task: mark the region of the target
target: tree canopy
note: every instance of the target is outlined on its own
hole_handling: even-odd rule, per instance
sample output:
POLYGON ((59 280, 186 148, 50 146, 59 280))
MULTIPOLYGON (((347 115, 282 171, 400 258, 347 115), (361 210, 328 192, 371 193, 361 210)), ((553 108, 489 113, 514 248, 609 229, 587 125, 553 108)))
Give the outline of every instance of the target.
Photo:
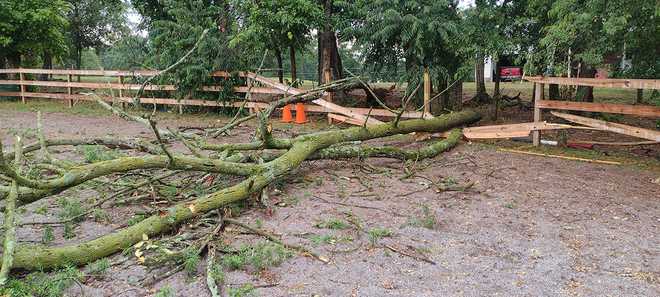
POLYGON ((209 33, 189 59, 164 79, 180 86, 182 96, 206 81, 209 71, 220 69, 235 70, 256 69, 264 51, 269 50, 265 66, 277 69, 282 79, 285 66, 295 79, 299 69, 322 82, 324 69, 331 68, 334 80, 343 76, 342 58, 348 58, 351 71, 367 73, 373 78, 397 79, 416 85, 425 69, 429 70, 438 89, 457 79, 465 79, 488 57, 497 62, 500 58, 525 65, 525 74, 569 75, 593 75, 596 68, 609 67, 614 76, 638 78, 656 78, 660 69, 658 55, 660 51, 657 3, 643 0, 476 0, 472 6, 460 6, 458 0, 249 0, 98 0, 6 0, 0 2, 0 65, 47 65, 54 55, 60 67, 98 67, 94 65, 81 65, 83 51, 98 54, 103 67, 118 68, 162 68, 172 64, 189 50, 203 31, 208 29, 209 33), (129 15, 139 15, 141 23, 136 27, 129 26, 129 15))

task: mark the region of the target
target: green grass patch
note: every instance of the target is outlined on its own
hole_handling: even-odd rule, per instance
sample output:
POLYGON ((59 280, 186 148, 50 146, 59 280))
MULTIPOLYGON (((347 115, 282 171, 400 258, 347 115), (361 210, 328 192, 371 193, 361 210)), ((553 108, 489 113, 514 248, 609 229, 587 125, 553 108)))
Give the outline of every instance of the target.
POLYGON ((63 296, 64 290, 76 282, 81 280, 83 275, 81 272, 74 267, 67 267, 50 273, 40 272, 32 272, 22 279, 10 279, 6 286, 0 290, 0 294, 15 297, 31 297, 35 296, 44 297, 58 297, 63 296))
POLYGON ((105 274, 108 270, 110 267, 110 262, 107 258, 103 258, 98 260, 87 265, 87 273, 91 275, 97 276, 101 276, 105 274))
POLYGON ((153 296, 155 297, 174 297, 176 296, 174 290, 170 287, 166 285, 166 286, 160 288, 158 292, 153 296))
POLYGON ((421 227, 429 229, 434 229, 437 224, 437 218, 432 209, 426 205, 422 205, 421 210, 421 214, 418 216, 410 218, 407 224, 408 225, 416 227, 421 227))
POLYGON ((229 297, 253 297, 257 296, 254 285, 249 284, 245 284, 241 286, 234 288, 229 288, 227 293, 229 297))
POLYGON ((130 226, 132 226, 140 222, 145 219, 145 216, 140 214, 132 216, 127 222, 127 225, 130 226))
POLYGON ((89 163, 94 163, 98 162, 111 160, 123 157, 126 155, 122 153, 118 150, 109 149, 103 146, 95 145, 84 145, 79 148, 79 150, 83 155, 85 160, 89 163))
POLYGON ((236 270, 251 267, 258 271, 260 271, 267 267, 278 266, 293 255, 293 253, 281 245, 268 242, 261 242, 254 245, 247 245, 241 246, 236 254, 228 255, 223 258, 223 265, 230 269, 236 270))
POLYGON ((335 244, 337 241, 335 237, 331 235, 327 234, 322 234, 324 235, 313 235, 310 237, 310 241, 315 245, 328 244, 335 244))
POLYGON ((373 244, 375 244, 383 238, 387 237, 391 237, 394 233, 390 230, 391 229, 375 227, 377 228, 373 228, 368 231, 368 235, 369 241, 373 244))
POLYGON ((183 254, 183 261, 184 269, 190 277, 196 275, 197 271, 197 267, 199 263, 201 260, 200 256, 196 248, 192 247, 190 247, 185 250, 183 254))
POLYGON ((315 224, 315 227, 320 228, 336 230, 342 230, 347 229, 351 226, 348 223, 343 220, 336 218, 332 218, 319 222, 315 224))
POLYGON ((78 216, 83 215, 84 210, 80 201, 76 200, 70 200, 63 197, 60 197, 57 201, 60 208, 60 211, 58 215, 62 220, 66 220, 71 219, 77 217, 76 222, 82 221, 83 218, 78 216))

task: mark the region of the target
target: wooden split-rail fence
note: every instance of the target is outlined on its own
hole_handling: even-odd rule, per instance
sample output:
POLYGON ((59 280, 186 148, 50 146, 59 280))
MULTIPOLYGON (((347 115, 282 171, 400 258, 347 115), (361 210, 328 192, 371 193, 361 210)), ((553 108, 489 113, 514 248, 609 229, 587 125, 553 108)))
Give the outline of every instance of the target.
MULTIPOLYGON (((140 90, 141 84, 127 82, 134 78, 142 78, 157 75, 160 71, 150 70, 66 70, 17 68, 19 69, 0 69, 0 74, 14 75, 17 79, 10 79, 0 80, 0 85, 14 85, 20 88, 20 92, 0 92, 0 97, 19 97, 25 103, 30 98, 42 98, 60 100, 66 100, 71 107, 78 101, 96 100, 80 91, 89 90, 105 90, 110 91, 117 96, 103 95, 98 95, 104 100, 116 102, 133 102, 129 92, 140 90), (80 82, 78 78, 87 76, 107 78, 105 82, 80 82), (34 80, 39 75, 48 75, 57 76, 59 80, 34 80), (38 92, 28 91, 28 86, 40 87, 38 92)), ((329 119, 358 125, 383 123, 375 117, 393 117, 397 115, 386 109, 354 108, 345 107, 331 102, 332 94, 327 92, 318 98, 305 105, 305 111, 315 113, 327 113, 329 119)), ((288 86, 258 74, 250 72, 239 72, 237 75, 252 80, 256 83, 250 88, 246 85, 234 87, 234 92, 246 94, 249 90, 252 94, 288 95, 302 94, 304 90, 288 86)), ((144 96, 138 100, 145 104, 152 104, 182 106, 233 107, 243 106, 243 102, 224 102, 191 98, 183 99, 161 98, 152 98, 144 96)), ((158 85, 153 84, 145 86, 144 91, 175 91, 176 87, 172 85, 158 85)), ((251 109, 261 109, 268 106, 267 102, 250 101, 244 106, 251 109)), ((410 111, 403 114, 403 118, 418 118, 431 116, 422 112, 410 111)), ((219 92, 224 89, 220 86, 203 86, 199 91, 210 92, 219 92)), ((210 76, 225 78, 229 77, 230 73, 223 71, 215 71, 210 76)))
MULTIPOLYGON (((567 101, 554 98, 544 99, 544 86, 550 84, 577 86, 587 86, 603 88, 660 90, 660 80, 656 79, 609 79, 587 78, 545 77, 537 77, 525 77, 526 80, 534 83, 534 125, 542 125, 542 110, 562 110, 624 114, 642 117, 660 118, 660 107, 648 105, 633 105, 604 103, 567 101)), ((554 115, 572 122, 597 129, 604 130, 660 142, 660 132, 653 130, 597 120, 574 115, 552 112, 554 115)), ((535 146, 539 146, 542 129, 533 129, 532 134, 532 141, 535 146)))

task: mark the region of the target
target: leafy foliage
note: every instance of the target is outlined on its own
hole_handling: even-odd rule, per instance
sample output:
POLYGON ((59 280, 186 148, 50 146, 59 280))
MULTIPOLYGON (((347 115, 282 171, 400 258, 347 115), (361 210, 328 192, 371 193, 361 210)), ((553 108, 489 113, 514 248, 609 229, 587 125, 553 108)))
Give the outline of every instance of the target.
POLYGON ((377 228, 373 228, 368 231, 368 237, 371 243, 374 244, 378 243, 379 240, 385 237, 391 237, 393 234, 391 230, 386 228, 381 228, 375 227, 377 228))
POLYGON ((657 77, 660 69, 657 56, 660 52, 659 42, 657 37, 660 32, 660 28, 657 24, 658 11, 655 4, 651 1, 635 0, 631 1, 623 0, 606 1, 602 0, 562 0, 558 1, 538 0, 530 0, 527 13, 531 21, 541 24, 541 32, 532 62, 543 65, 548 65, 549 71, 558 75, 565 74, 567 70, 564 62, 569 60, 568 52, 572 53, 571 59, 594 67, 609 65, 613 56, 620 58, 625 51, 633 61, 633 66, 628 69, 618 69, 620 64, 613 65, 615 70, 620 70, 619 74, 637 77, 657 77))
POLYGON ((333 218, 320 222, 314 225, 319 228, 324 228, 337 230, 341 230, 346 229, 350 227, 349 224, 344 221, 340 219, 334 218, 333 218))
POLYGON ((11 279, 5 288, 0 289, 0 293, 15 297, 30 297, 34 296, 47 297, 58 297, 63 295, 65 289, 72 285, 76 281, 82 279, 82 273, 74 267, 67 267, 52 273, 36 272, 27 275, 23 280, 11 279))
POLYGON ((274 266, 278 266, 294 254, 281 245, 267 242, 261 242, 251 246, 247 245, 243 246, 239 249, 238 253, 226 256, 223 259, 223 264, 230 269, 241 269, 249 265, 256 270, 259 271, 267 267, 274 266))
POLYGON ((355 20, 356 26, 345 29, 349 34, 357 38, 358 44, 364 46, 366 62, 371 64, 377 69, 387 66, 394 67, 403 59, 409 77, 420 77, 421 68, 429 66, 435 76, 448 75, 457 68, 458 62, 453 46, 454 40, 457 36, 459 20, 456 1, 440 0, 442 1, 426 0, 405 1, 399 0, 379 0, 375 1, 356 1, 357 12, 355 20))
POLYGON ((66 17, 69 8, 66 2, 61 0, 2 0, 0 4, 0 59, 7 57, 16 63, 20 62, 21 55, 38 55, 45 51, 58 55, 65 53, 67 49, 67 44, 64 31, 68 24, 66 17))
POLYGON ((75 62, 76 68, 80 68, 83 50, 90 47, 100 47, 104 45, 111 44, 119 39, 128 32, 128 28, 125 24, 125 20, 126 4, 121 0, 67 0, 70 8, 67 17, 69 21, 69 27, 68 34, 72 50, 72 57, 75 62))
POLYGON ((230 33, 235 30, 235 25, 232 21, 231 10, 226 7, 228 3, 221 1, 185 0, 181 1, 165 1, 164 9, 169 17, 165 19, 154 20, 151 35, 154 48, 151 54, 152 58, 148 63, 152 68, 163 69, 173 64, 186 54, 195 44, 204 30, 209 29, 208 33, 194 53, 181 65, 161 78, 161 82, 168 83, 174 83, 177 87, 177 97, 182 98, 190 95, 201 86, 212 82, 211 72, 220 69, 231 71, 233 69, 241 69, 247 65, 254 65, 257 58, 251 51, 238 47, 229 47, 230 33))

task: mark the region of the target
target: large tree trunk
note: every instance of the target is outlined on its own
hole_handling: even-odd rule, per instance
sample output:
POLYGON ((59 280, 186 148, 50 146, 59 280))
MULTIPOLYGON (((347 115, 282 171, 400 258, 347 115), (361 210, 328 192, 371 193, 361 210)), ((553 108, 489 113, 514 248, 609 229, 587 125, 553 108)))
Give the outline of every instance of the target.
POLYGON ((277 71, 278 79, 280 83, 284 83, 283 74, 283 62, 281 50, 278 48, 275 49, 275 54, 277 62, 277 66, 278 70, 277 71))
POLYGON ((548 90, 549 94, 549 99, 552 100, 558 100, 562 99, 560 93, 559 85, 555 84, 549 84, 548 90))
POLYGON ((336 80, 344 78, 343 67, 337 44, 337 40, 335 32, 331 31, 326 32, 321 32, 319 35, 319 40, 318 42, 319 46, 318 55, 319 53, 318 70, 317 68, 320 85, 326 83, 324 75, 326 69, 331 69, 331 79, 336 80))
POLYGON ((484 55, 477 55, 475 62, 475 80, 476 88, 475 101, 479 103, 487 103, 490 101, 490 97, 486 91, 484 73, 484 55))
POLYGON ((333 28, 331 27, 332 9, 332 0, 323 0, 325 19, 325 23, 323 28, 318 32, 318 61, 317 68, 319 85, 327 83, 325 80, 325 71, 330 70, 331 75, 330 80, 336 80, 344 78, 343 72, 343 68, 338 48, 337 38, 333 28))
POLYGON ((500 80, 501 80, 499 68, 499 63, 493 63, 495 66, 495 70, 493 74, 494 84, 494 91, 492 99, 492 107, 493 111, 492 113, 492 117, 493 121, 498 119, 498 115, 500 99, 500 80))
POLYGON ((494 90, 493 97, 496 98, 500 97, 501 90, 500 87, 501 78, 500 75, 499 63, 493 63, 495 69, 492 75, 493 75, 494 83, 494 90))
MULTIPOLYGON (((383 156, 411 160, 416 160, 433 157, 455 145, 461 138, 462 133, 455 129, 447 140, 439 141, 421 149, 409 151, 395 147, 367 148, 356 146, 335 146, 338 144, 366 140, 416 132, 440 132, 478 121, 480 116, 472 111, 463 111, 445 115, 428 120, 418 119, 401 121, 396 124, 389 123, 356 127, 341 130, 327 131, 303 135, 290 140, 288 150, 273 160, 262 164, 253 164, 249 166, 255 169, 251 175, 240 183, 195 200, 182 202, 158 213, 136 224, 117 231, 77 245, 53 247, 25 245, 17 246, 14 258, 14 268, 32 270, 56 268, 66 264, 83 265, 126 249, 142 240, 144 236, 153 237, 172 229, 189 220, 237 201, 246 199, 280 178, 290 174, 305 160, 324 158, 343 158, 371 156, 383 156)), ((107 171, 108 164, 120 164, 138 166, 140 162, 135 162, 134 157, 130 157, 87 165, 107 171)), ((3 160, 0 173, 10 176, 24 186, 34 184, 28 180, 17 178, 3 160)), ((176 166, 183 159, 179 158, 170 162, 166 156, 136 157, 139 158, 157 158, 166 166, 176 166)), ((81 168, 76 168, 63 175, 69 178, 70 174, 86 175, 81 168)), ((63 178, 58 182, 46 180, 38 184, 68 183, 69 179, 63 178)), ((213 164, 206 163, 209 159, 199 164, 207 170, 215 168, 213 164)), ((233 172, 236 166, 228 166, 226 170, 233 172)), ((219 165, 223 161, 214 161, 219 165)))
MULTIPOLYGON (((583 102, 593 102, 594 99, 593 94, 593 87, 589 86, 578 86, 576 93, 576 101, 583 102)), ((580 65, 579 77, 586 78, 594 78, 596 73, 596 69, 587 65, 583 61, 580 65)))
MULTIPOLYGON (((76 69, 80 70, 81 69, 82 59, 82 48, 78 47, 77 49, 76 47, 76 69)), ((79 82, 81 81, 81 77, 79 74, 77 77, 77 81, 79 82)))
POLYGON ((297 73, 296 58, 295 49, 293 46, 289 46, 290 59, 291 73, 291 84, 294 85, 296 84, 297 78, 297 73))
MULTIPOLYGON (((4 55, 0 55, 0 69, 7 69, 7 65, 6 58, 4 55)), ((0 74, 0 79, 3 79, 1 80, 7 79, 7 75, 5 74, 0 74)))

